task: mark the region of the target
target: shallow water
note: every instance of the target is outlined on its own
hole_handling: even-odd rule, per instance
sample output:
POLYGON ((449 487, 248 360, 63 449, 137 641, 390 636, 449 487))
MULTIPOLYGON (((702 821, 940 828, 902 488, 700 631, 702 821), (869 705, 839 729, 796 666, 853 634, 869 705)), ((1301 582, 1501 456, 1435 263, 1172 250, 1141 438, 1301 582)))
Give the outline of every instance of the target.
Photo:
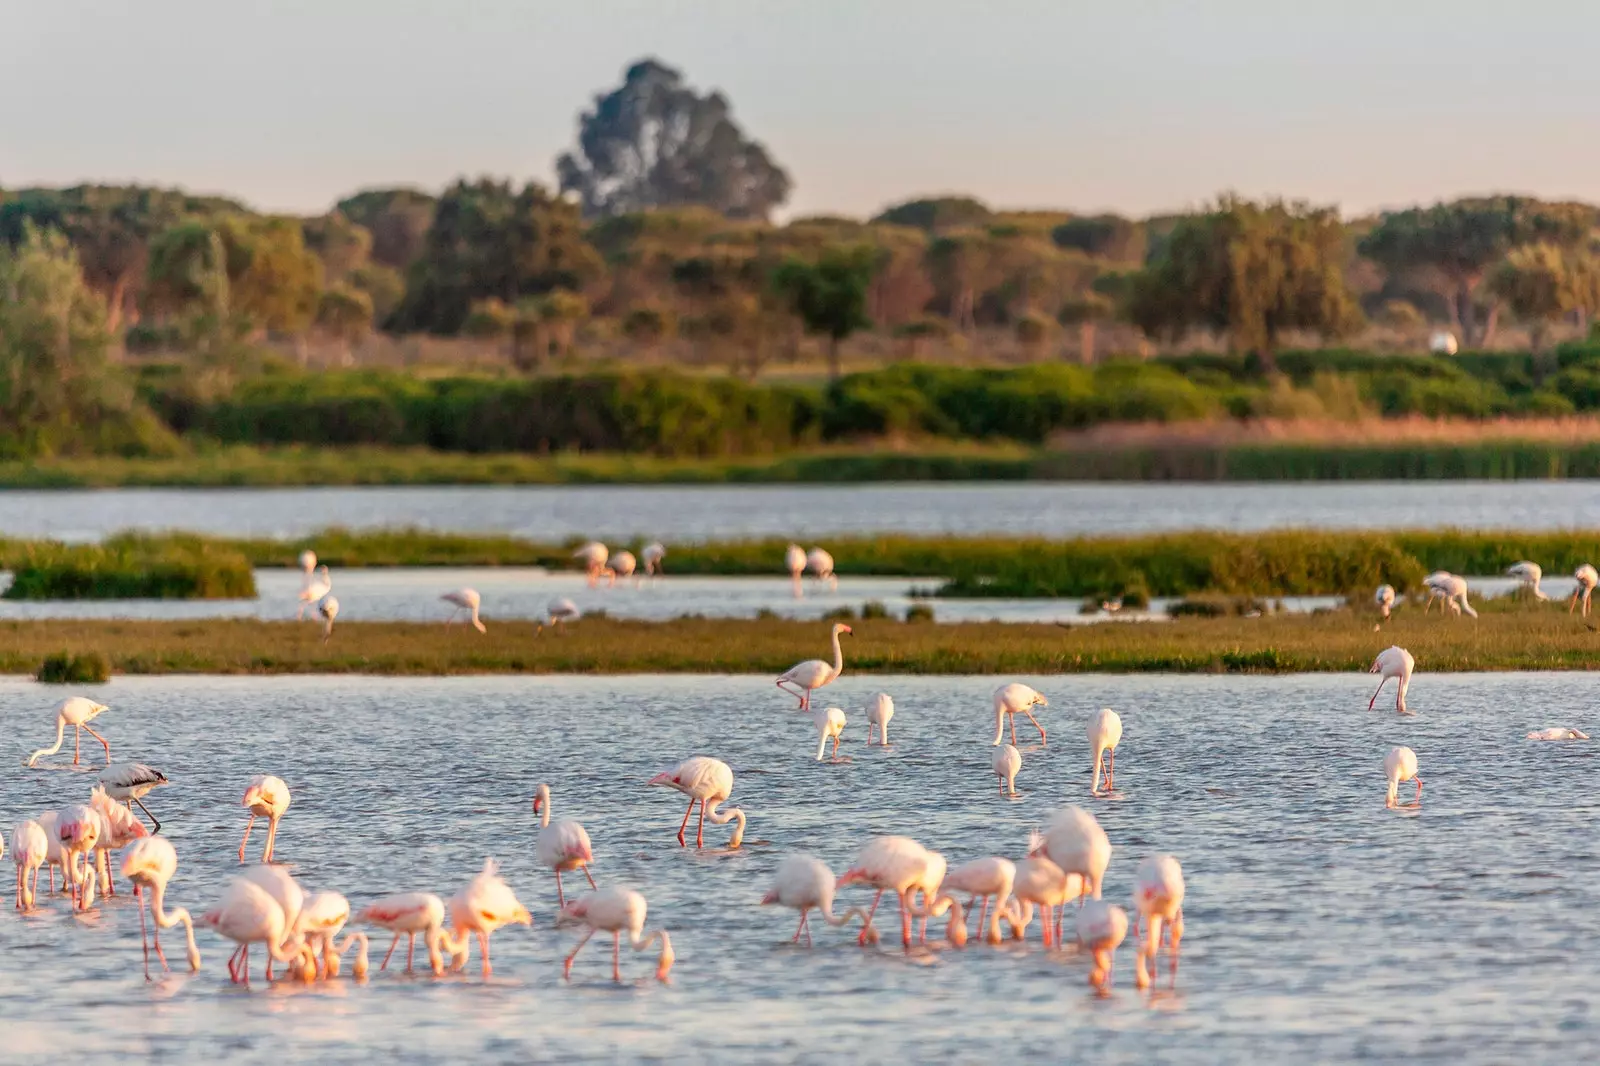
POLYGON ((547 542, 574 537, 660 537, 670 542, 722 538, 907 534, 1085 535, 1211 528, 1241 531, 1285 527, 1350 528, 1578 528, 1600 524, 1600 481, 1503 482, 1244 483, 1240 484, 1087 483, 907 484, 730 486, 354 487, 275 489, 157 489, 0 491, 0 535, 92 540, 122 529, 176 529, 233 535, 294 536, 337 525, 365 528, 411 526, 454 532, 505 532, 547 542))
MULTIPOLYGON (((278 772, 294 790, 278 851, 308 886, 342 890, 355 906, 397 889, 453 892, 492 853, 537 922, 495 935, 495 978, 406 979, 392 972, 312 990, 227 985, 224 942, 202 930, 203 971, 143 983, 132 898, 123 895, 78 920, 55 898, 33 916, 0 915, 0 1057, 19 1059, 58 1050, 177 1063, 414 1060, 561 1060, 862 1061, 914 1046, 916 1061, 1064 1060, 1066 1047, 1107 1062, 1574 1061, 1600 1037, 1589 991, 1600 978, 1600 861, 1594 841, 1596 745, 1524 743, 1525 731, 1554 723, 1592 728, 1593 680, 1583 675, 1418 675, 1410 695, 1416 718, 1366 711, 1367 676, 1039 678, 1050 747, 1026 746, 1017 800, 995 795, 986 700, 996 678, 851 678, 822 694, 852 714, 840 764, 814 762, 815 734, 763 678, 120 678, 95 693, 113 707, 99 721, 118 759, 147 759, 175 781, 150 799, 181 856, 169 901, 203 912, 221 893, 246 816, 237 801, 252 773, 278 772), (1183 962, 1175 992, 1136 993, 1126 944, 1110 998, 1091 996, 1082 958, 1026 947, 863 951, 843 932, 826 928, 813 951, 789 947, 793 914, 755 905, 781 855, 804 849, 842 871, 870 833, 907 833, 957 862, 995 852, 1019 857, 1029 829, 1065 802, 1083 802, 1101 818, 1115 847, 1107 895, 1125 900, 1138 858, 1166 850, 1183 860, 1188 884, 1183 962), (605 948, 592 941, 566 984, 559 963, 577 934, 550 928, 555 889, 534 863, 529 798, 539 780, 553 785, 556 816, 581 819, 595 841, 597 878, 640 888, 650 900, 649 926, 670 928, 679 960, 668 987, 647 981, 652 959, 624 954, 626 985, 612 986, 605 948), (724 757, 738 774, 733 798, 751 817, 747 847, 733 854, 679 850, 672 838, 683 809, 676 794, 643 785, 663 765, 698 752, 724 757), (1102 704, 1123 714, 1117 797, 1090 800, 1083 723, 1102 704), (1415 748, 1426 789, 1420 813, 1384 810, 1382 756, 1396 742, 1415 748), (867 749, 861 705, 880 688, 896 696, 891 750, 867 749)), ((9 765, 0 771, 0 822, 80 799, 93 773, 21 769, 20 756, 44 739, 59 689, 0 681, 0 726, 9 765)), ((726 827, 707 827, 708 845, 726 840, 726 827)))

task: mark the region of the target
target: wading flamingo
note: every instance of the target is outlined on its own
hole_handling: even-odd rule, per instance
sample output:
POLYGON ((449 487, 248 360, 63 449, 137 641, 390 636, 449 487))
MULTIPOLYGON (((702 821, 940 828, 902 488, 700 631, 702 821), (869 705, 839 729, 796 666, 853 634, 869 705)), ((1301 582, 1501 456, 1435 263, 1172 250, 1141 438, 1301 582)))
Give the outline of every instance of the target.
POLYGON ((786 549, 785 558, 785 567, 791 577, 794 598, 798 599, 804 596, 802 577, 807 564, 807 557, 803 548, 796 544, 791 543, 786 549))
POLYGON ((339 600, 330 594, 321 599, 317 606, 318 613, 324 621, 324 628, 323 643, 326 644, 330 640, 334 625, 340 609, 339 600))
POLYGON ((812 692, 833 682, 841 675, 844 668, 840 634, 853 634, 852 627, 844 623, 835 623, 832 627, 832 647, 834 659, 832 664, 819 660, 804 661, 791 668, 776 680, 777 687, 792 695, 797 695, 800 710, 810 710, 810 701, 812 692), (785 688, 792 684, 793 689, 785 688))
POLYGON ((621 982, 619 954, 622 935, 626 933, 631 947, 637 951, 646 951, 659 940, 661 947, 655 978, 665 982, 675 959, 667 930, 658 930, 645 937, 643 930, 648 904, 639 892, 626 888, 609 887, 588 893, 563 908, 559 920, 578 920, 589 927, 564 962, 563 976, 569 980, 574 959, 595 932, 611 932, 614 938, 613 965, 613 981, 621 982))
POLYGON ((351 913, 348 901, 341 893, 330 891, 320 891, 305 897, 296 925, 296 931, 303 935, 317 961, 319 978, 330 979, 339 976, 342 956, 354 944, 360 949, 352 968, 353 975, 358 981, 367 977, 369 941, 365 933, 353 932, 337 944, 338 935, 347 923, 351 913))
POLYGON ((1429 575, 1425 580, 1425 584, 1430 590, 1429 600, 1425 606, 1425 613, 1435 598, 1442 600, 1441 608, 1447 607, 1455 614, 1465 613, 1474 619, 1479 615, 1467 600, 1468 586, 1464 578, 1444 571, 1440 571, 1429 575))
POLYGON ((1145 937, 1140 941, 1137 955, 1136 982, 1139 988, 1148 987, 1161 943, 1164 927, 1168 938, 1171 975, 1175 984, 1178 967, 1179 944, 1184 932, 1182 908, 1185 892, 1185 885, 1180 864, 1173 856, 1161 854, 1142 859, 1137 869, 1132 899, 1135 915, 1135 935, 1140 936, 1141 918, 1145 937))
POLYGON ((121 866, 122 873, 132 884, 140 911, 142 948, 144 952, 145 975, 148 981, 150 943, 146 938, 146 924, 145 911, 147 906, 154 926, 152 937, 156 954, 163 970, 170 969, 159 941, 159 930, 180 924, 184 926, 187 943, 187 958, 192 972, 200 970, 201 958, 195 941, 191 916, 186 909, 176 908, 169 912, 164 909, 164 897, 167 886, 177 869, 177 858, 173 846, 165 838, 147 837, 134 842, 124 855, 121 866))
POLYGON ((445 904, 451 920, 451 933, 446 941, 453 958, 452 969, 463 969, 470 952, 470 934, 475 935, 482 954, 482 976, 488 978, 491 974, 490 938, 495 930, 510 924, 532 925, 532 917, 498 873, 498 865, 493 858, 486 858, 482 870, 464 887, 445 904))
POLYGON ((258 865, 239 876, 265 891, 278 905, 282 911, 287 929, 292 932, 300 931, 301 916, 307 896, 304 890, 290 872, 282 865, 258 865))
POLYGON ((1394 588, 1388 584, 1383 584, 1377 587, 1374 597, 1374 601, 1380 612, 1383 619, 1388 620, 1391 616, 1391 610, 1395 602, 1396 594, 1394 588))
POLYGON ((697 835, 697 848, 703 848, 703 828, 707 818, 717 825, 736 819, 738 824, 727 846, 732 850, 740 847, 746 827, 746 816, 740 807, 718 812, 717 807, 730 797, 734 781, 733 772, 727 764, 713 758, 699 756, 689 758, 671 769, 655 775, 647 784, 667 786, 689 796, 690 801, 677 836, 680 846, 684 846, 687 822, 696 802, 700 803, 701 811, 697 835))
POLYGON ((645 577, 658 578, 664 574, 663 561, 666 551, 665 547, 659 542, 652 542, 641 549, 640 558, 643 565, 643 573, 645 577))
POLYGON ((303 620, 306 609, 319 604, 331 591, 331 575, 328 566, 324 565, 317 568, 316 572, 305 581, 299 596, 299 608, 296 620, 303 620))
POLYGON ((887 693, 878 693, 869 704, 867 714, 869 729, 868 747, 872 745, 874 733, 878 735, 882 746, 888 746, 887 735, 888 726, 895 712, 892 698, 887 693))
POLYGON ((243 864, 245 848, 257 817, 269 818, 269 828, 261 859, 262 864, 271 862, 278 824, 291 802, 290 790, 282 779, 271 775, 258 775, 252 779, 240 804, 252 813, 239 847, 239 861, 243 864))
POLYGON ((1044 696, 1027 685, 1014 682, 996 688, 992 697, 995 716, 995 734, 993 746, 1001 745, 1005 725, 1009 720, 1012 744, 1016 745, 1015 715, 1021 713, 1039 730, 1041 745, 1048 743, 1045 731, 1032 714, 1032 706, 1048 706, 1048 701, 1044 696))
POLYGON ((1405 700, 1415 665, 1414 657, 1406 650, 1397 646, 1392 646, 1378 654, 1368 671, 1369 674, 1381 674, 1380 683, 1369 703, 1369 710, 1373 709, 1377 698, 1386 683, 1392 678, 1397 681, 1396 710, 1400 714, 1414 714, 1407 708, 1405 700))
POLYGON ((597 541, 591 541, 574 552, 572 558, 583 563, 588 586, 594 588, 601 577, 608 578, 608 584, 614 585, 616 573, 608 568, 609 551, 606 545, 597 541))
POLYGON ((122 849, 137 840, 150 835, 142 823, 128 808, 109 797, 98 784, 91 792, 90 806, 101 817, 101 830, 95 853, 95 862, 104 894, 108 896, 116 895, 109 852, 122 849))
POLYGON ((1065 904, 1074 899, 1082 899, 1085 893, 1085 880, 1079 873, 1063 870, 1059 865, 1043 855, 1034 855, 1016 864, 1012 892, 1013 908, 1007 916, 1013 927, 1014 935, 1021 940, 1037 906, 1041 917, 1043 947, 1060 947, 1062 921, 1065 904))
POLYGON ((1542 569, 1538 564, 1528 561, 1521 561, 1508 568, 1506 574, 1517 579, 1528 589, 1534 598, 1543 601, 1549 598, 1541 589, 1542 569))
POLYGON ((482 634, 487 630, 479 616, 481 596, 475 589, 463 588, 443 594, 440 599, 453 605, 454 609, 447 620, 446 625, 454 623, 463 610, 469 612, 469 623, 482 634))
POLYGON ((1092 794, 1100 794, 1101 773, 1103 764, 1105 768, 1105 792, 1110 793, 1114 788, 1115 751, 1122 735, 1122 724, 1119 716, 1108 707, 1097 712, 1090 720, 1086 732, 1092 750, 1093 772, 1092 794))
POLYGON ((16 824, 11 834, 11 848, 13 861, 16 869, 16 910, 29 912, 34 906, 39 868, 45 863, 48 847, 48 842, 45 831, 38 821, 28 820, 16 824))
POLYGON ((417 936, 422 935, 433 975, 440 976, 445 972, 441 947, 444 940, 445 903, 437 895, 430 893, 403 893, 382 898, 369 906, 359 914, 358 920, 393 932, 395 936, 379 969, 385 970, 403 934, 409 939, 405 973, 412 973, 414 947, 417 936))
POLYGON ((1389 751, 1384 760, 1384 766, 1388 782, 1387 786, 1386 807, 1393 808, 1401 806, 1420 807, 1423 781, 1417 774, 1418 765, 1416 756, 1413 750, 1405 746, 1396 746, 1389 751), (1410 804, 1398 804, 1397 799, 1397 792, 1400 782, 1414 780, 1416 787, 1415 800, 1410 804))
POLYGON ((275 960, 289 964, 289 974, 307 983, 314 979, 316 968, 312 953, 302 937, 291 929, 279 904, 260 886, 242 877, 231 879, 217 907, 205 913, 200 920, 201 924, 215 929, 220 935, 237 943, 239 947, 228 960, 230 979, 235 983, 249 984, 249 948, 252 943, 262 943, 267 953, 266 978, 271 981, 271 963, 275 960))
POLYGON ((1030 842, 1029 856, 1042 854, 1066 872, 1080 874, 1084 881, 1084 891, 1096 899, 1100 899, 1105 872, 1109 865, 1112 849, 1107 835, 1092 814, 1074 804, 1058 811, 1044 832, 1030 842))
POLYGON ((1600 574, 1593 565, 1586 563, 1581 565, 1575 570, 1574 575, 1577 585, 1569 602, 1569 614, 1571 614, 1581 599, 1583 617, 1589 615, 1591 596, 1596 586, 1600 584, 1600 574))
POLYGON ((81 734, 86 731, 103 745, 105 751, 106 765, 110 766, 109 744, 107 740, 91 728, 88 724, 110 708, 105 705, 97 703, 85 697, 73 696, 65 700, 56 710, 57 735, 53 746, 36 751, 29 757, 27 765, 32 768, 40 757, 57 753, 63 745, 65 727, 72 726, 75 730, 75 741, 73 765, 79 765, 81 734))
POLYGON ((1021 753, 1014 745, 1006 744, 997 751, 993 760, 994 771, 999 781, 1000 795, 1016 796, 1015 779, 1022 765, 1021 753))
POLYGON ((625 579, 633 576, 637 567, 636 557, 629 551, 623 550, 610 557, 610 568, 615 578, 625 579))
POLYGON ((1104 989, 1112 983, 1115 951, 1127 935, 1129 923, 1127 912, 1118 906, 1095 900, 1086 904, 1078 913, 1076 927, 1079 942, 1091 952, 1093 960, 1088 983, 1097 988, 1104 989))
POLYGON ((833 743, 832 757, 836 760, 838 756, 838 748, 846 723, 846 718, 842 710, 836 707, 830 707, 812 712, 813 721, 817 728, 819 736, 819 746, 817 750, 816 761, 822 761, 827 742, 831 739, 833 743))
MULTIPOLYGON (((566 623, 573 622, 581 618, 581 612, 572 599, 557 597, 548 601, 546 611, 548 618, 548 625, 560 632, 566 623)), ((542 622, 536 627, 536 634, 541 633, 547 624, 542 622)))
POLYGON ((60 811, 47 811, 40 814, 35 820, 43 829, 46 835, 46 850, 45 865, 49 878, 49 887, 51 894, 55 893, 55 873, 58 868, 63 872, 62 892, 71 891, 66 865, 66 857, 58 831, 60 815, 60 811))
POLYGON ((762 898, 761 905, 775 904, 799 910, 799 924, 791 941, 797 943, 804 932, 807 947, 813 945, 808 920, 810 910, 815 909, 830 926, 847 926, 853 918, 860 920, 865 931, 869 923, 866 911, 858 907, 849 908, 841 915, 834 915, 833 904, 836 887, 836 876, 823 862, 808 855, 789 855, 781 861, 776 871, 773 886, 762 898))
POLYGON ((981 898, 982 902, 979 918, 979 929, 988 943, 997 944, 1001 942, 1000 921, 1007 898, 1011 895, 1016 876, 1016 864, 1002 857, 987 857, 968 862, 947 873, 941 887, 941 892, 965 892, 969 897, 966 909, 969 913, 974 902, 981 898))
MULTIPOLYGON (((911 920, 915 912, 913 896, 919 891, 923 892, 925 907, 931 905, 945 874, 946 863, 942 856, 905 837, 895 836, 880 836, 873 838, 861 848, 853 866, 838 879, 839 887, 860 882, 878 890, 867 918, 868 928, 885 891, 893 892, 900 903, 903 945, 909 947, 912 941, 911 920)), ((869 935, 865 927, 857 940, 864 945, 869 935)))
POLYGON ((162 771, 141 763, 118 763, 107 767, 100 773, 98 780, 107 796, 126 805, 130 811, 134 803, 152 820, 152 833, 159 833, 161 823, 141 800, 153 790, 168 784, 169 780, 162 771))
POLYGON ((309 549, 303 551, 299 554, 298 561, 302 576, 301 586, 302 590, 310 586, 313 581, 318 561, 315 552, 309 549))
POLYGON ((1554 741, 1577 740, 1586 740, 1590 739, 1588 735, 1576 729, 1568 727, 1552 727, 1542 730, 1528 733, 1525 738, 1529 740, 1554 741))
POLYGON ((93 809, 85 805, 74 805, 61 810, 56 830, 61 843, 66 874, 73 898, 73 910, 85 911, 94 904, 94 893, 97 876, 92 857, 98 842, 103 822, 93 809), (80 859, 84 860, 85 869, 80 868, 80 859))
POLYGON ((552 822, 551 795, 548 785, 541 783, 537 788, 532 803, 533 814, 542 817, 536 843, 536 855, 541 864, 549 867, 554 871, 558 892, 558 907, 566 905, 560 875, 565 870, 580 869, 593 887, 597 887, 588 868, 594 859, 590 838, 583 826, 575 820, 565 819, 552 822))
POLYGON ((827 584, 832 591, 836 591, 838 582, 834 572, 834 560, 830 553, 818 547, 812 549, 807 553, 806 562, 807 566, 813 573, 815 578, 819 584, 827 584))

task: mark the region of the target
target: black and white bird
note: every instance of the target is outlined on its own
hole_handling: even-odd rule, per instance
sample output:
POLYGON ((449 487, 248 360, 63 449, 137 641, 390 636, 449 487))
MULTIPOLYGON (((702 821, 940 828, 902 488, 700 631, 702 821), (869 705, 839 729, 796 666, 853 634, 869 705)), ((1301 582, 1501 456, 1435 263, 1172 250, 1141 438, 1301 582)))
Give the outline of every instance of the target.
POLYGON ((100 774, 98 779, 107 797, 127 805, 130 811, 136 802, 153 823, 152 832, 159 832, 161 823, 141 800, 153 790, 170 783, 164 772, 145 764, 132 762, 109 765, 100 774))

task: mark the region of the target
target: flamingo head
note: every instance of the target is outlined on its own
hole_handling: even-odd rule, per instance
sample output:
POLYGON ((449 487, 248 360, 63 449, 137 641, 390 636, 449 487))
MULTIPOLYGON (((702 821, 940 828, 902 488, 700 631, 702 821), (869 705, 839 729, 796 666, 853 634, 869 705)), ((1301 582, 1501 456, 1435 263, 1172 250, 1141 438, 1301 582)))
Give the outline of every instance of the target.
POLYGON ((262 787, 258 785, 252 785, 247 789, 242 798, 241 805, 245 807, 252 807, 258 804, 261 804, 264 798, 264 791, 262 787))
POLYGON ((663 982, 667 980, 669 972, 675 961, 675 954, 672 948, 670 938, 664 929, 660 934, 662 942, 662 949, 656 973, 657 979, 663 982))
POLYGON ((848 870, 840 876, 837 882, 838 887, 850 884, 867 882, 868 876, 864 868, 856 867, 848 870))
POLYGON ((769 905, 779 902, 779 889, 775 886, 765 894, 760 901, 761 905, 769 905))
POLYGON ((525 907, 518 903, 514 908, 508 921, 508 924, 519 924, 530 927, 533 924, 531 914, 525 907))
POLYGON ((532 801, 532 810, 534 815, 538 816, 549 801, 550 792, 547 785, 541 784, 536 791, 532 801))
POLYGON ((1040 706, 1048 706, 1048 700, 1044 695, 1036 692, 1033 699, 1032 704, 1040 706))
POLYGON ((947 937, 952 945, 958 948, 964 947, 968 939, 968 935, 964 915, 959 904, 952 904, 951 915, 947 928, 947 937))
POLYGON ((674 771, 668 770, 657 774, 649 780, 648 785, 652 786, 659 785, 663 785, 669 787, 677 787, 678 781, 674 771))
POLYGON ((849 635, 853 635, 853 630, 850 625, 843 623, 837 623, 833 626, 835 634, 849 635))
POLYGON ((557 918, 558 925, 564 919, 584 919, 588 913, 591 894, 582 896, 566 904, 559 912, 557 918))

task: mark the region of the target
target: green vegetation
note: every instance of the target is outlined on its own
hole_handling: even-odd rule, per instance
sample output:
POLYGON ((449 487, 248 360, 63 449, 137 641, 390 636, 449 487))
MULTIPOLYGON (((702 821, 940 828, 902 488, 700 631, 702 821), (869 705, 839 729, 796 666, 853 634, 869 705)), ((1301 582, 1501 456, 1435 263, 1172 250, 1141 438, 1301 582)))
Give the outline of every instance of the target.
POLYGON ((51 543, 15 544, 8 547, 6 562, 14 577, 3 598, 15 600, 134 599, 215 599, 254 598, 256 589, 252 565, 243 553, 194 536, 170 535, 151 537, 123 534, 98 545, 70 547, 51 543))
POLYGON ((100 652, 91 652, 79 654, 61 652, 48 656, 43 660, 34 676, 38 682, 52 684, 75 684, 106 683, 110 678, 112 667, 109 657, 100 652))

